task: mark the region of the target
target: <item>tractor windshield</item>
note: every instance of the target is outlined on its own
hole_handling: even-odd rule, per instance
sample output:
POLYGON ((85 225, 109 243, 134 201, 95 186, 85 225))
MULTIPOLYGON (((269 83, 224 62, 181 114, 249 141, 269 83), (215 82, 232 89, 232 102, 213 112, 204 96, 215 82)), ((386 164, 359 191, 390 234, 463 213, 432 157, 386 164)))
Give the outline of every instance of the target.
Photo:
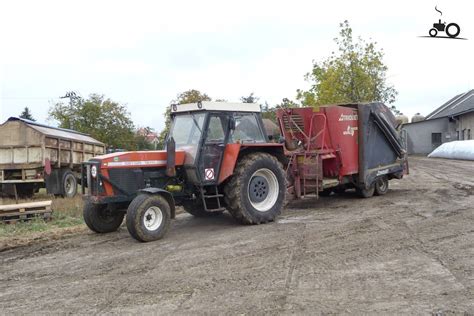
POLYGON ((176 115, 174 118, 170 133, 170 137, 173 137, 176 145, 176 149, 184 150, 186 152, 185 159, 185 164, 193 164, 194 162, 198 146, 202 135, 202 131, 205 115, 205 113, 199 113, 195 114, 188 114, 176 115))

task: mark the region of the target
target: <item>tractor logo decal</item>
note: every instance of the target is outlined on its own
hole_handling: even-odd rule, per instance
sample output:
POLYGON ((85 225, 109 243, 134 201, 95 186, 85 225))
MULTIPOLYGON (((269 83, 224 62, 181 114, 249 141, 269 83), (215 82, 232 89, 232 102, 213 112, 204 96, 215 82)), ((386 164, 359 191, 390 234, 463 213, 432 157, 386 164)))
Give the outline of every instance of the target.
MULTIPOLYGON (((459 38, 458 35, 460 34, 461 30, 460 26, 456 23, 451 22, 451 23, 442 22, 441 18, 440 20, 439 18, 438 23, 433 23, 433 27, 428 32, 429 36, 418 36, 421 37, 444 38, 459 39, 466 40, 466 38, 459 38), (442 33, 443 32, 448 36, 443 36, 438 33, 442 33)), ((440 15, 444 14, 435 5, 435 11, 439 12, 440 15)))
POLYGON ((213 180, 215 179, 215 175, 214 168, 206 168, 205 171, 205 180, 213 180))
POLYGON ((341 114, 340 118, 339 116, 339 121, 357 121, 358 119, 358 115, 356 114, 341 114))
POLYGON ((140 166, 160 165, 164 165, 166 164, 166 160, 148 160, 146 161, 117 161, 109 162, 108 165, 110 167, 130 167, 137 166, 142 167, 140 166))
POLYGON ((344 132, 343 130, 343 135, 347 135, 354 136, 354 132, 358 130, 358 127, 356 127, 348 126, 346 130, 344 132))

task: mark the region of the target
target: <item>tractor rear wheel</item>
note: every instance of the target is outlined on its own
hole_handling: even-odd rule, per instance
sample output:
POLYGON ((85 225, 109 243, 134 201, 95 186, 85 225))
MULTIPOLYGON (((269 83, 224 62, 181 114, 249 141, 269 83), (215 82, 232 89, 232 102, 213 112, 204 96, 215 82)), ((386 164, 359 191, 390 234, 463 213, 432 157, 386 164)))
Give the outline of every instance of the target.
POLYGON ((224 188, 226 202, 229 211, 238 222, 245 224, 255 224, 266 223, 275 219, 281 212, 285 202, 287 186, 286 175, 280 162, 272 155, 265 153, 254 153, 246 156, 238 163, 233 176, 224 188))
POLYGON ((205 210, 201 200, 197 199, 195 200, 191 200, 183 201, 182 204, 183 207, 186 212, 196 217, 212 217, 217 216, 223 213, 223 211, 210 212, 206 211, 205 210))
POLYGON ((83 217, 86 224, 91 230, 97 233, 107 233, 115 231, 119 228, 123 220, 125 214, 122 212, 112 211, 108 209, 107 205, 103 204, 94 204, 87 201, 84 206, 83 213, 83 217))
POLYGON ((171 220, 171 209, 169 204, 165 198, 160 195, 140 194, 133 199, 128 208, 126 222, 128 230, 131 236, 137 240, 143 242, 153 241, 163 238, 169 229, 171 220))
POLYGON ((383 195, 387 193, 389 186, 388 180, 387 177, 382 177, 378 179, 377 179, 375 183, 375 195, 383 195))

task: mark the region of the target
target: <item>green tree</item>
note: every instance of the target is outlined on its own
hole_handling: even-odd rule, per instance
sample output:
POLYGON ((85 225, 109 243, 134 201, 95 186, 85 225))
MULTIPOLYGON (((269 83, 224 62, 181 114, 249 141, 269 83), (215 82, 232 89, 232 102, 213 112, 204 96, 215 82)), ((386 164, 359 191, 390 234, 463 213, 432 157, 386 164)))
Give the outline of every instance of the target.
POLYGON ((156 149, 154 144, 149 141, 147 137, 148 135, 153 134, 155 133, 154 129, 148 126, 143 128, 138 129, 136 133, 135 134, 135 145, 137 150, 152 150, 156 149))
POLYGON ((253 92, 248 96, 242 96, 240 99, 242 103, 257 103, 259 100, 259 98, 255 96, 253 92))
POLYGON ((59 122, 59 127, 72 129, 81 132, 89 134, 96 139, 105 143, 108 147, 132 150, 136 149, 136 143, 134 129, 134 125, 125 106, 106 98, 102 95, 96 94, 92 94, 86 99, 78 97, 67 104, 60 102, 53 105, 49 111, 49 117, 59 122))
MULTIPOLYGON (((205 93, 201 93, 200 91, 194 89, 190 89, 181 93, 177 95, 176 99, 172 100, 169 105, 177 104, 181 104, 194 103, 201 101, 212 101, 212 98, 205 93)), ((165 142, 166 138, 169 132, 171 121, 171 110, 170 106, 168 106, 165 111, 164 115, 165 119, 165 125, 164 129, 160 132, 159 137, 159 143, 158 147, 163 149, 165 142)))
POLYGON ((32 121, 36 121, 32 115, 30 109, 27 107, 26 106, 22 112, 19 117, 25 119, 32 121))
POLYGON ((335 41, 338 46, 338 53, 333 52, 330 57, 321 62, 313 62, 313 67, 312 71, 306 74, 305 79, 312 84, 308 91, 297 90, 297 97, 304 106, 316 106, 324 104, 379 101, 390 104, 394 102, 398 92, 386 80, 387 67, 383 62, 384 51, 376 48, 376 42, 367 42, 360 37, 356 40, 353 39, 353 32, 347 20, 340 24, 339 38, 335 38, 335 41))
POLYGON ((295 102, 287 98, 283 98, 281 102, 272 107, 271 108, 267 102, 262 106, 262 118, 271 120, 276 123, 276 111, 277 109, 298 107, 299 105, 295 102))

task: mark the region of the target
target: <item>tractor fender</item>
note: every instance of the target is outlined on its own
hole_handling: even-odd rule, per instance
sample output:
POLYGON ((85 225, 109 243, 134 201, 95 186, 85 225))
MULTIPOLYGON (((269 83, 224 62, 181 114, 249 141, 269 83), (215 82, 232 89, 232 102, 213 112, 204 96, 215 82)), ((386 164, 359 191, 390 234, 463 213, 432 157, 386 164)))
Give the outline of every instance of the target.
POLYGON ((138 192, 153 195, 162 195, 167 201, 170 206, 171 219, 175 219, 175 202, 173 197, 171 193, 170 192, 163 189, 150 187, 151 188, 147 188, 139 190, 138 192))

